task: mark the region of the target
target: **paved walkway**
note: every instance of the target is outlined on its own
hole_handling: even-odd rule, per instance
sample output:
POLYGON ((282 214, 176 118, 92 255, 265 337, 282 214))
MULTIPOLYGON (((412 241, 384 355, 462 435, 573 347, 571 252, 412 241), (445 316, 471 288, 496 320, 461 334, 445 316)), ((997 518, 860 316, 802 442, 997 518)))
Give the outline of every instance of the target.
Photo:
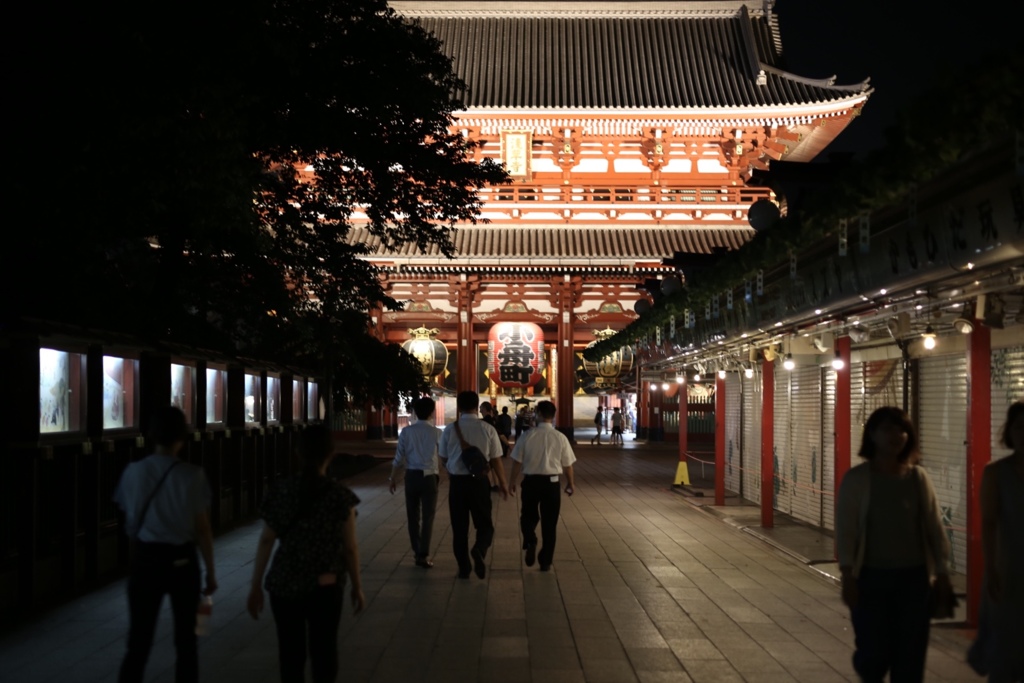
MULTIPOLYGON (((699 499, 672 491, 675 457, 672 448, 641 445, 628 439, 625 448, 590 447, 588 438, 578 437, 577 493, 564 499, 554 566, 548 574, 523 566, 517 520, 519 500, 495 501, 496 536, 485 579, 457 580, 443 487, 435 529, 435 568, 427 572, 414 566, 405 529, 404 496, 387 493, 385 464, 347 481, 361 499, 358 524, 367 610, 356 618, 347 610, 341 624, 342 681, 383 683, 507 681, 516 683, 607 682, 856 681, 850 665, 852 633, 834 581, 789 549, 784 551, 743 530, 750 505, 705 510, 699 499)), ((127 623, 123 581, 52 611, 0 639, 0 678, 23 683, 113 681, 123 652, 127 623)), ((244 609, 259 524, 250 524, 220 537, 216 544, 220 589, 215 598, 212 633, 199 643, 204 681, 277 682, 276 639, 270 614, 255 623, 244 609)), ((979 681, 964 664, 965 632, 935 627, 928 659, 928 681, 979 681)), ((166 605, 148 670, 150 681, 173 681, 173 648, 166 605)), ((810 539, 806 532, 789 532, 790 539, 810 539)))

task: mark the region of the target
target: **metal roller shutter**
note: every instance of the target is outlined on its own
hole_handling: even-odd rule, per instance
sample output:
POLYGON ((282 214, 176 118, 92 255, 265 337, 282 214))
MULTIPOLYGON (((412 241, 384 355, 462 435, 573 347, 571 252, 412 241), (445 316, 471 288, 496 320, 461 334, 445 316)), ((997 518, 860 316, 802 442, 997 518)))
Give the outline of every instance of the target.
POLYGON ((787 513, 792 513, 792 474, 791 469, 794 462, 790 449, 791 409, 791 379, 794 371, 786 371, 779 362, 775 369, 774 424, 773 463, 773 489, 775 496, 773 503, 774 509, 787 513))
POLYGON ((861 446, 863 428, 867 420, 876 409, 886 406, 902 407, 902 362, 897 359, 861 362, 852 364, 851 375, 851 467, 861 462, 857 454, 861 446))
POLYGON ((997 459, 1011 453, 1000 442, 1008 409, 1014 402, 1024 400, 1024 346, 1013 347, 993 350, 991 366, 991 387, 992 458, 997 459))
POLYGON ((966 571, 966 446, 967 397, 966 360, 963 354, 922 358, 919 363, 919 413, 917 422, 920 433, 922 464, 928 472, 935 486, 944 522, 948 529, 953 549, 953 560, 956 572, 966 571))
POLYGON ((740 492, 741 472, 742 428, 742 408, 741 377, 740 373, 730 372, 725 379, 726 399, 726 417, 725 421, 726 435, 726 456, 725 486, 728 491, 740 492))
POLYGON ((834 529, 835 499, 834 495, 835 487, 835 415, 836 393, 836 372, 828 369, 824 374, 822 426, 823 439, 822 444, 822 489, 826 492, 822 495, 823 505, 823 526, 827 529, 834 529))
POLYGON ((755 370, 754 376, 748 380, 745 376, 742 381, 744 428, 741 455, 741 465, 743 469, 742 486, 742 497, 755 503, 760 503, 761 411, 762 405, 761 374, 755 370))
POLYGON ((793 517, 818 526, 823 526, 822 511, 822 405, 821 368, 814 366, 799 366, 791 374, 791 423, 790 446, 791 465, 788 471, 793 517))

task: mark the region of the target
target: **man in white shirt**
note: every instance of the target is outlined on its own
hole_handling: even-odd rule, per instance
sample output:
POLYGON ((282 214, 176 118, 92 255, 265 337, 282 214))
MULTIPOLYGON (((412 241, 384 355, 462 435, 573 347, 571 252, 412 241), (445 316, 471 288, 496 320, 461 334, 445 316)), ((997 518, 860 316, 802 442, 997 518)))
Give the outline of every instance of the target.
POLYGON ((417 421, 403 429, 400 433, 389 481, 389 490, 394 495, 396 488, 396 473, 405 468, 405 493, 409 534, 416 565, 428 569, 434 566, 429 553, 438 492, 439 472, 437 452, 439 436, 437 428, 428 420, 434 414, 435 403, 430 397, 421 397, 412 402, 417 421))
POLYGON ((511 454, 513 462, 510 489, 514 494, 518 477, 521 471, 524 475, 522 483, 522 509, 520 521, 526 565, 531 567, 539 556, 540 571, 548 571, 552 563, 556 539, 556 532, 561 502, 559 476, 563 471, 567 480, 566 492, 570 497, 574 492, 574 477, 573 464, 576 460, 571 445, 565 435, 555 429, 553 423, 556 411, 555 405, 549 401, 541 401, 536 408, 536 413, 541 423, 516 443, 511 454), (538 555, 536 551, 537 537, 535 528, 540 521, 543 544, 538 555))
POLYGON ((502 450, 497 429, 479 419, 478 412, 480 402, 478 393, 464 390, 458 394, 456 401, 459 415, 456 423, 448 425, 442 433, 439 445, 439 456, 444 462, 450 479, 449 508, 452 526, 453 550, 459 567, 458 578, 468 579, 471 568, 481 580, 487 574, 484 559, 494 537, 489 481, 486 476, 473 477, 462 461, 462 440, 479 449, 488 462, 504 499, 508 499, 508 490, 501 461, 502 450), (476 530, 476 539, 471 551, 468 544, 469 522, 471 517, 476 530))

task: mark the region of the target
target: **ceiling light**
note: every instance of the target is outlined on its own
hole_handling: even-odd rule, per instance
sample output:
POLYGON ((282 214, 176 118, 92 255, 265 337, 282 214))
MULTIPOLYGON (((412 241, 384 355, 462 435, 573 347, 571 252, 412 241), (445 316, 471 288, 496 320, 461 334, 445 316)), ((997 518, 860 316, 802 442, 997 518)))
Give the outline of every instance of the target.
POLYGON ((680 373, 681 374, 677 374, 676 379, 677 384, 681 384, 685 382, 685 375, 680 373))
POLYGON ((753 378, 754 372, 753 368, 751 367, 745 367, 744 370, 744 374, 747 379, 749 379, 753 378))
POLYGON ((662 389, 666 392, 669 388, 669 384, 668 382, 664 382, 662 385, 662 389))
POLYGON ((792 353, 787 353, 783 363, 783 367, 788 371, 792 371, 795 367, 795 363, 792 357, 792 353))
POLYGON ((936 346, 936 335, 930 323, 923 334, 922 332, 923 344, 924 348, 928 350, 933 350, 936 346))
POLYGON ((726 377, 726 370, 722 369, 718 369, 718 378, 721 379, 725 379, 726 377))
POLYGON ((845 366, 845 362, 843 359, 839 349, 836 349, 834 358, 832 361, 832 365, 833 369, 837 371, 842 370, 845 366))
POLYGON ((961 317, 954 320, 952 323, 953 328, 958 332, 965 335, 973 332, 974 326, 970 320, 964 317, 961 317))
POLYGON ((701 376, 699 372, 699 371, 694 373, 694 380, 695 382, 699 382, 701 380, 701 376))

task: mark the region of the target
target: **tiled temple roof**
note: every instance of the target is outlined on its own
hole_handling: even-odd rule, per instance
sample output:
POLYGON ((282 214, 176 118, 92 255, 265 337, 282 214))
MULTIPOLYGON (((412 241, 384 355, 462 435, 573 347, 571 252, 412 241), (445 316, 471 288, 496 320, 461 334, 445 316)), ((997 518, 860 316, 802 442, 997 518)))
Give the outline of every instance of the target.
POLYGON ((349 244, 367 244, 374 260, 393 260, 421 263, 453 264, 470 262, 533 263, 551 262, 570 263, 574 261, 632 263, 672 257, 675 252, 696 253, 710 253, 714 247, 739 248, 754 236, 753 229, 647 226, 584 227, 560 225, 500 226, 479 225, 458 229, 453 237, 457 256, 449 261, 435 247, 422 254, 413 243, 392 252, 383 247, 380 240, 363 227, 353 228, 348 235, 349 244))
POLYGON ((760 3, 730 2, 550 2, 396 2, 391 3, 402 15, 416 20, 439 38, 469 90, 459 95, 466 109, 558 109, 579 110, 747 108, 817 104, 851 99, 868 91, 867 83, 836 87, 831 79, 817 80, 796 76, 777 68, 778 34, 773 14, 760 3))

